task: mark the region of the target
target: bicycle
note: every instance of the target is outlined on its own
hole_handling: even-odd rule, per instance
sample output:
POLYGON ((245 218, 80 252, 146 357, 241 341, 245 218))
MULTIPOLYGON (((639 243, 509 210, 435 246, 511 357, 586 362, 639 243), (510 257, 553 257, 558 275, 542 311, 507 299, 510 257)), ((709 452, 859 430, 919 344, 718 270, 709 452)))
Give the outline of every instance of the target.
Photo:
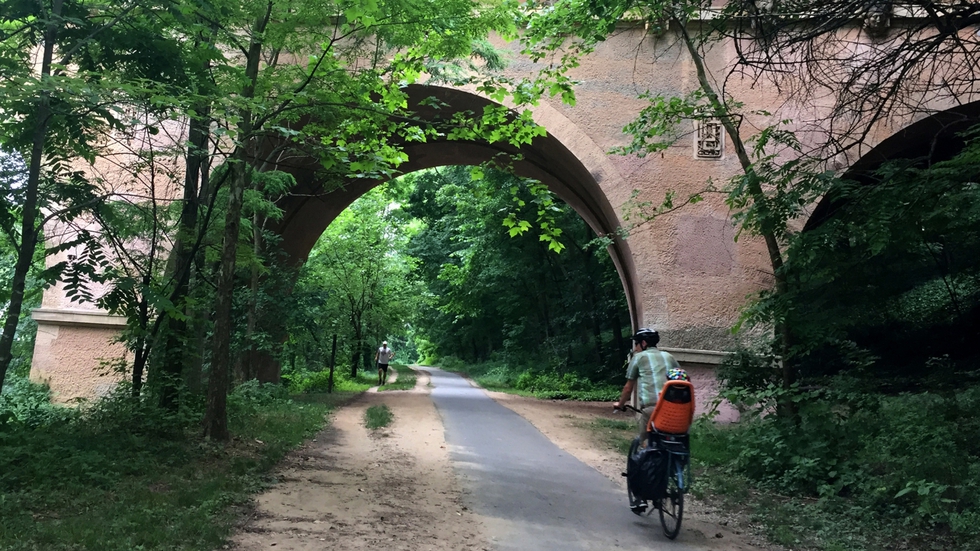
MULTIPOLYGON (((652 514, 653 509, 657 509, 665 536, 673 541, 679 533, 682 521, 684 505, 684 497, 693 482, 690 467, 689 434, 670 434, 659 431, 648 425, 648 444, 652 449, 662 451, 666 476, 666 487, 660 499, 653 500, 653 507, 645 510, 636 507, 631 507, 636 514, 652 514)), ((629 460, 638 451, 642 441, 642 437, 636 437, 630 446, 627 464, 627 472, 623 474, 628 478, 635 473, 631 470, 636 468, 634 462, 629 460)), ((638 502, 627 484, 628 500, 632 506, 638 502)), ((625 404, 624 408, 640 413, 638 409, 625 404)))

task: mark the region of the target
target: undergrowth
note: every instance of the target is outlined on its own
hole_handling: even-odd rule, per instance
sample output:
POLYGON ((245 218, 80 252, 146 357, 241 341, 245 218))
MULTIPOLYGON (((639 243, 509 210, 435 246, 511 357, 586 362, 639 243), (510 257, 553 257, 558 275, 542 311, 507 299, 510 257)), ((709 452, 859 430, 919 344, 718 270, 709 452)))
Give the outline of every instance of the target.
POLYGON ((131 398, 126 387, 102 400, 71 409, 48 404, 46 389, 12 378, 0 403, 0 549, 7 551, 54 551, 211 550, 222 546, 250 497, 268 485, 267 472, 284 454, 323 427, 327 411, 352 393, 339 393, 302 402, 291 400, 282 387, 252 383, 241 385, 228 397, 229 423, 234 439, 223 445, 200 438, 201 410, 192 408, 174 414, 162 411, 145 400, 131 398))
MULTIPOLYGON (((291 393, 321 393, 328 392, 329 386, 329 370, 325 369, 321 371, 308 371, 304 370, 282 376, 291 393)), ((362 392, 377 384, 377 370, 365 369, 358 370, 356 377, 350 377, 350 366, 338 366, 334 372, 333 390, 339 392, 362 392)))
POLYGON ((699 423, 692 441, 694 462, 703 470, 695 489, 733 504, 745 505, 755 520, 764 525, 770 538, 784 546, 831 551, 873 551, 897 548, 924 550, 977 550, 980 535, 980 446, 975 437, 980 427, 980 388, 967 388, 954 393, 926 392, 888 395, 848 392, 848 381, 837 380, 818 390, 796 391, 799 412, 796 420, 783 420, 771 415, 753 417, 728 427, 699 423))
POLYGON ((416 383, 417 377, 416 373, 407 366, 398 364, 391 364, 390 369, 394 369, 397 373, 397 379, 393 382, 391 382, 379 387, 379 391, 408 390, 414 389, 416 383))
POLYGON ((575 372, 562 372, 553 368, 541 368, 533 366, 515 366, 502 362, 486 362, 478 364, 467 364, 453 357, 439 359, 438 366, 444 369, 465 374, 487 389, 496 391, 513 393, 545 399, 562 399, 584 401, 614 401, 619 395, 621 388, 608 383, 594 382, 587 377, 575 372))

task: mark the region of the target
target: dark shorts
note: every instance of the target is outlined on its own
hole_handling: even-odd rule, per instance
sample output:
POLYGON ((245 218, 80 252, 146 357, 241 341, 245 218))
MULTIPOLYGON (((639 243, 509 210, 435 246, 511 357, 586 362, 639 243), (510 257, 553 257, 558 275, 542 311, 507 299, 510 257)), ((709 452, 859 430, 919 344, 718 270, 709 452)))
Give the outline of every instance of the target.
POLYGON ((378 365, 378 369, 381 370, 387 371, 388 369, 388 364, 383 364, 379 363, 378 365))

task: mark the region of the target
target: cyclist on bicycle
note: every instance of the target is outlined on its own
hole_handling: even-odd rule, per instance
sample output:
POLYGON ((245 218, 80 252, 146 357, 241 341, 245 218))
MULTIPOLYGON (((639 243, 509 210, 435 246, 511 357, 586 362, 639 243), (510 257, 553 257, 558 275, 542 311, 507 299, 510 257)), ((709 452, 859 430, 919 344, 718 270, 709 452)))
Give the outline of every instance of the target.
POLYGON ((625 409, 625 405, 636 388, 638 388, 638 402, 637 407, 641 412, 638 427, 638 432, 641 439, 646 436, 646 426, 654 409, 660 392, 668 378, 667 373, 669 369, 680 369, 679 365, 672 355, 656 348, 660 338, 657 331, 647 328, 641 328, 632 337, 634 345, 633 354, 627 369, 627 381, 623 388, 619 401, 613 403, 614 409, 625 409))

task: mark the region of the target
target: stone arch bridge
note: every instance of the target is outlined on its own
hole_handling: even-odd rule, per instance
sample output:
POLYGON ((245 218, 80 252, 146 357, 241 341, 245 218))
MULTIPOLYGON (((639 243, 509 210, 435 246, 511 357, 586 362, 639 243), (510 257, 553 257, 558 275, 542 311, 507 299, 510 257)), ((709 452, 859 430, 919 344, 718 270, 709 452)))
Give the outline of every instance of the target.
MULTIPOLYGON (((707 180, 723 181, 741 170, 720 128, 698 133, 692 124, 688 134, 660 155, 644 157, 612 155, 608 151, 629 142, 622 130, 644 106, 637 94, 646 91, 682 94, 697 86, 695 70, 687 55, 676 46, 652 39, 642 28, 623 30, 605 42, 576 70, 577 104, 572 107, 555 102, 543 103, 534 110, 535 119, 548 133, 520 151, 525 159, 515 167, 519 174, 540 180, 577 211, 598 234, 610 234, 624 224, 624 209, 636 189, 639 200, 659 204, 670 189, 682 198, 703 188, 707 180)), ((711 366, 734 344, 729 330, 749 296, 771 285, 771 271, 763 242, 752 239, 734 239, 735 231, 722 196, 708 196, 705 200, 632 229, 627 240, 619 239, 608 249, 622 280, 633 325, 659 328, 664 346, 690 367, 711 366)), ((112 341, 125 320, 68 300, 60 284, 45 291, 41 307, 32 313, 38 325, 31 378, 49 383, 58 400, 103 394, 115 381, 99 377, 97 368, 102 361, 120 357, 125 351, 112 341)), ((329 223, 358 197, 381 182, 358 181, 326 195, 318 194, 314 159, 294 159, 276 168, 293 173, 300 191, 282 204, 286 214, 278 227, 286 253, 301 263, 329 223)), ((942 106, 909 118, 884 122, 868 138, 862 154, 841 168, 874 166, 886 158, 911 155, 928 147, 933 137, 950 129, 949 123, 978 118, 978 103, 943 111, 942 106)), ((479 164, 502 150, 479 142, 410 144, 404 172, 455 164, 479 164)), ((746 104, 746 111, 764 110, 794 121, 820 120, 820 108, 798 103, 757 82, 728 81, 727 92, 746 104)), ((477 109, 489 101, 466 90, 417 86, 410 91, 414 101, 436 95, 453 109, 477 109)), ((711 52, 708 63, 719 76, 733 63, 732 48, 720 47, 711 52)), ((532 73, 537 67, 506 44, 513 54, 507 71, 517 78, 532 73)))

